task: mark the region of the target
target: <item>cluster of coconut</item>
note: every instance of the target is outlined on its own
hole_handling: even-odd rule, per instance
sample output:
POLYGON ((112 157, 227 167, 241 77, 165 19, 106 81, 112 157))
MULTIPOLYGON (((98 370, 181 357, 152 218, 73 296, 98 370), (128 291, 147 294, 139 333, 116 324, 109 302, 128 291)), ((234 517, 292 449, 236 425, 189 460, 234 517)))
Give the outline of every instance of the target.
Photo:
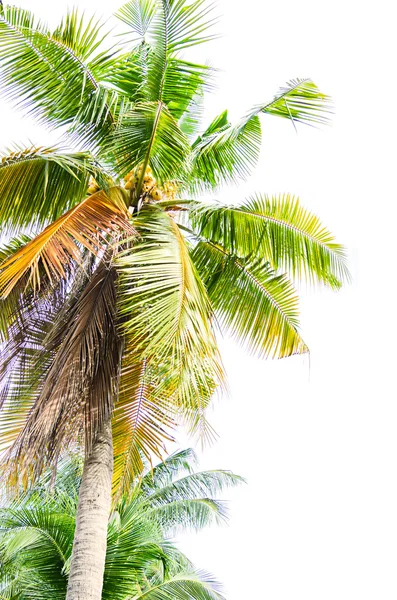
MULTIPOLYGON (((153 176, 151 168, 147 166, 144 173, 142 188, 142 194, 146 195, 156 201, 160 201, 163 196, 162 190, 161 190, 153 176)), ((141 166, 129 172, 124 179, 125 183, 125 189, 130 190, 134 190, 141 178, 142 174, 142 166, 141 166)))
MULTIPOLYGON (((159 201, 165 198, 170 199, 175 199, 177 189, 177 185, 172 182, 165 182, 163 186, 159 185, 153 175, 151 168, 148 165, 145 170, 142 185, 142 194, 147 198, 155 201, 159 201)), ((124 179, 126 190, 134 190, 141 178, 142 174, 142 166, 140 166, 129 172, 124 179)))
MULTIPOLYGON (((151 168, 148 165, 145 170, 142 185, 141 195, 144 196, 148 200, 159 201, 163 199, 171 200, 175 200, 178 188, 176 183, 169 181, 165 182, 161 187, 157 182, 153 175, 151 168)), ((124 179, 124 186, 126 190, 135 190, 142 175, 142 167, 141 165, 128 173, 124 179)), ((100 188, 96 180, 91 176, 89 181, 89 185, 87 191, 89 195, 96 193, 100 188)))

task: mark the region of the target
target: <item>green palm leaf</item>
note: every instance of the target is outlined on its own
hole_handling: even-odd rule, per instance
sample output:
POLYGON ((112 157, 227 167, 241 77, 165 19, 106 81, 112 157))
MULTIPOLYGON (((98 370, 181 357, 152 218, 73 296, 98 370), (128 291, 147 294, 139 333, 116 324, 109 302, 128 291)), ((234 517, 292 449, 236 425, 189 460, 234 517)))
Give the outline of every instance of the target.
POLYGON ((219 590, 219 586, 211 576, 202 571, 188 573, 179 573, 154 586, 136 596, 134 600, 190 600, 193 598, 196 600, 222 600, 223 598, 219 590))
MULTIPOLYGON (((143 475, 141 486, 137 480, 134 489, 120 498, 109 518, 104 581, 102 596, 104 600, 123 600, 143 594, 148 595, 169 594, 189 600, 193 598, 219 598, 218 584, 208 574, 194 570, 188 558, 166 538, 172 532, 193 528, 197 530, 213 522, 224 522, 226 516, 224 503, 213 498, 211 493, 239 482, 240 478, 224 471, 193 473, 194 454, 193 450, 183 450, 173 455, 143 475), (165 487, 161 503, 162 490, 154 484, 148 497, 144 483, 156 473, 155 479, 158 483, 170 469, 174 469, 171 478, 176 477, 181 468, 192 476, 174 482, 179 485, 177 494, 171 495, 169 485, 165 487), (196 497, 206 491, 209 495, 204 498, 196 497)), ((16 599, 11 594, 21 594, 20 599, 42 600, 64 598, 69 571, 78 492, 83 462, 77 455, 67 455, 60 460, 55 489, 48 491, 48 484, 52 476, 50 471, 44 473, 33 489, 21 493, 0 510, 0 595, 16 599)))
POLYGON ((193 467, 197 464, 197 457, 193 449, 189 448, 189 449, 178 451, 170 455, 160 463, 147 472, 142 479, 141 488, 147 493, 151 490, 162 487, 171 483, 174 477, 183 472, 191 473, 193 471, 193 467))
POLYGON ((330 120, 329 116, 332 111, 332 105, 330 97, 320 92, 317 86, 309 79, 295 79, 287 83, 285 87, 281 88, 272 101, 266 104, 255 107, 247 116, 248 119, 257 114, 263 113, 289 119, 294 123, 302 123, 307 125, 328 124, 330 120))
POLYGON ((291 283, 285 275, 278 275, 263 261, 253 262, 237 257, 217 244, 203 241, 198 243, 192 253, 192 258, 206 286, 210 299, 222 326, 245 347, 250 351, 263 357, 281 358, 295 354, 305 353, 309 350, 298 332, 298 300, 296 292, 291 283))
POLYGON ((60 600, 65 597, 67 581, 63 568, 66 558, 71 552, 75 526, 73 517, 62 513, 57 513, 44 507, 40 508, 37 502, 36 506, 30 506, 4 510, 0 514, 0 522, 3 533, 2 539, 4 543, 1 560, 16 562, 19 566, 20 571, 18 584, 24 591, 29 598, 51 597, 60 600))
POLYGON ((238 206, 200 204, 189 213, 194 229, 198 235, 224 247, 229 252, 248 259, 267 261, 274 270, 286 271, 294 278, 312 282, 320 281, 333 288, 339 288, 342 282, 349 279, 344 248, 335 242, 335 238, 321 223, 319 218, 302 207, 298 199, 287 194, 276 197, 254 196, 238 206))
POLYGON ((140 193, 146 165, 150 164, 154 172, 159 179, 172 179, 181 169, 189 151, 189 146, 187 138, 180 129, 178 124, 167 108, 161 103, 148 102, 136 104, 124 117, 120 126, 115 134, 109 149, 110 153, 115 155, 120 172, 124 174, 137 165, 143 162, 142 180, 137 186, 136 194, 140 193))
POLYGON ((220 524, 224 523, 227 518, 227 513, 224 502, 208 498, 198 498, 200 499, 180 500, 175 500, 152 508, 148 510, 147 515, 158 523, 165 533, 173 536, 183 530, 190 529, 195 531, 199 531, 213 523, 220 524))
POLYGON ((101 47, 105 37, 102 33, 102 25, 92 19, 86 24, 76 11, 72 11, 52 34, 46 25, 36 20, 30 12, 19 8, 5 6, 0 15, 0 47, 1 51, 0 68, 6 97, 31 114, 56 126, 69 126, 77 133, 84 135, 85 141, 97 142, 105 137, 113 129, 119 104, 118 95, 115 90, 102 85, 102 80, 115 64, 116 58, 112 50, 102 51, 101 47))
POLYGON ((225 491, 225 489, 239 485, 245 480, 229 471, 219 470, 212 471, 204 471, 197 473, 191 473, 168 484, 159 488, 148 496, 148 500, 151 505, 155 507, 162 506, 171 502, 182 500, 188 500, 197 499, 215 496, 225 491))
POLYGON ((156 10, 156 4, 155 0, 131 0, 125 4, 116 12, 115 16, 128 26, 137 37, 139 39, 144 38, 154 18, 156 10))
POLYGON ((86 196, 90 174, 97 176, 97 169, 95 163, 90 155, 86 153, 66 154, 52 148, 19 148, 11 154, 3 154, 0 163, 0 224, 7 229, 13 229, 27 227, 41 227, 57 218, 86 196))
POLYGON ((227 117, 227 111, 225 111, 215 119, 203 134, 196 139, 192 146, 192 154, 191 159, 192 163, 191 178, 190 184, 193 190, 208 189, 215 189, 224 183, 236 182, 240 179, 246 179, 256 164, 259 157, 261 138, 261 129, 259 120, 256 116, 233 127, 227 117))

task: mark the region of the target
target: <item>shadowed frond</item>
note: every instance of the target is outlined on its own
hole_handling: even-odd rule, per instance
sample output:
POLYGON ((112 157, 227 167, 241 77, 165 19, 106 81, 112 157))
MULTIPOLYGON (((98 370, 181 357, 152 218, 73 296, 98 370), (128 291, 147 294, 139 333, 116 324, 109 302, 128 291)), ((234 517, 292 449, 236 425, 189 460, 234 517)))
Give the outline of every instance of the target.
POLYGON ((16 287, 7 298, 2 301, 9 309, 9 318, 5 319, 4 341, 0 345, 0 405, 2 409, 0 416, 1 450, 11 445, 18 436, 33 405, 39 389, 46 376, 47 370, 51 363, 51 353, 43 353, 44 347, 44 340, 55 314, 63 304, 65 287, 61 281, 59 286, 51 291, 42 289, 40 294, 35 297, 30 289, 23 293, 16 287))
POLYGON ((202 204, 191 210, 189 214, 194 228, 198 235, 224 247, 227 251, 246 259, 267 261, 274 270, 286 271, 294 278, 312 282, 322 282, 337 290, 345 280, 350 280, 346 262, 346 254, 343 246, 335 242, 335 238, 321 223, 317 217, 302 207, 298 199, 291 195, 286 194, 277 197, 255 196, 236 206, 202 204))
POLYGON ((95 175, 97 170, 95 162, 88 153, 65 154, 54 148, 25 148, 17 147, 14 152, 7 154, 3 153, 0 164, 0 221, 2 228, 11 229, 23 227, 34 227, 42 226, 58 218, 86 195, 90 175, 95 175))
POLYGON ((102 248, 107 235, 119 231, 123 231, 127 234, 133 234, 133 230, 127 219, 128 214, 125 203, 123 211, 123 196, 117 188, 112 188, 108 194, 100 191, 88 197, 47 227, 44 231, 19 250, 0 265, 0 292, 4 297, 8 295, 25 274, 29 271, 29 281, 34 289, 38 289, 40 285, 40 273, 39 266, 43 267, 50 281, 65 276, 65 269, 72 261, 81 262, 82 248, 86 248, 95 254, 102 248))
POLYGON ((7 455, 12 469, 13 460, 33 470, 33 476, 39 475, 45 463, 54 459, 61 449, 76 441, 79 434, 83 433, 87 451, 89 451, 93 439, 101 425, 111 415, 115 396, 117 392, 121 342, 116 330, 116 273, 110 264, 102 262, 95 270, 77 299, 58 314, 43 342, 44 347, 52 354, 52 359, 46 370, 46 376, 41 382, 27 421, 7 455))
POLYGON ((208 242, 198 242, 192 253, 192 258, 205 284, 213 307, 222 326, 244 346, 257 355, 263 357, 281 358, 295 354, 305 353, 309 350, 298 332, 298 297, 291 283, 285 275, 277 275, 265 261, 248 261, 229 252, 219 245, 208 242))
MULTIPOLYGON (((15 289, 5 298, 0 296, 0 344, 9 338, 9 328, 18 315, 19 309, 19 303, 21 299, 21 293, 20 289, 15 289)), ((13 255, 22 247, 31 241, 31 237, 25 235, 21 235, 11 239, 8 243, 1 244, 0 250, 0 264, 6 261, 9 257, 13 255)), ((26 282, 22 282, 22 287, 26 286, 26 282)))

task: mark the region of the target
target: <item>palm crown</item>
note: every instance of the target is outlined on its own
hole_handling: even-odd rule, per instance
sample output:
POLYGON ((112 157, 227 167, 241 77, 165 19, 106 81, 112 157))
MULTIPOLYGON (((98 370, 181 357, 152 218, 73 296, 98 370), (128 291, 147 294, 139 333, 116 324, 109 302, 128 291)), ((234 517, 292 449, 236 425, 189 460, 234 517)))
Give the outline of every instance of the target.
POLYGON ((200 120, 203 94, 211 88, 214 70, 188 60, 188 48, 212 39, 213 11, 203 0, 131 0, 117 12, 124 34, 114 42, 103 24, 71 11, 53 32, 26 11, 12 7, 0 7, 0 69, 6 97, 48 126, 59 129, 75 152, 43 147, 16 148, 3 156, 0 166, 0 220, 8 238, 1 251, 0 282, 1 297, 1 435, 10 468, 18 461, 25 479, 39 474, 46 463, 56 461, 61 449, 83 436, 88 450, 96 433, 112 414, 115 451, 114 489, 123 490, 142 467, 142 455, 159 454, 175 421, 187 423, 192 431, 211 436, 204 412, 215 389, 225 381, 216 340, 216 329, 227 330, 257 356, 284 357, 308 351, 298 329, 298 299, 291 280, 302 278, 337 289, 347 275, 344 250, 316 217, 305 210, 293 195, 255 195, 236 206, 199 200, 200 194, 217 192, 223 185, 248 177, 257 162, 261 141, 260 114, 270 114, 308 125, 326 122, 331 103, 309 79, 291 81, 270 101, 252 109, 236 124, 229 123, 227 110, 203 127, 200 120))
MULTIPOLYGON (((215 581, 208 573, 197 571, 189 560, 172 542, 171 535, 193 529, 198 531, 214 522, 225 522, 225 503, 218 499, 219 493, 241 482, 241 478, 228 471, 221 470, 194 472, 195 456, 191 450, 183 450, 170 456, 151 470, 144 473, 140 482, 136 481, 128 495, 122 497, 111 513, 108 526, 108 539, 102 599, 169 600, 223 600, 215 581)), ((74 456, 64 461, 59 470, 55 490, 48 492, 47 472, 31 491, 24 493, 0 510, 0 597, 9 600, 56 600, 65 598, 72 548, 79 486, 81 475, 81 462, 74 456)))

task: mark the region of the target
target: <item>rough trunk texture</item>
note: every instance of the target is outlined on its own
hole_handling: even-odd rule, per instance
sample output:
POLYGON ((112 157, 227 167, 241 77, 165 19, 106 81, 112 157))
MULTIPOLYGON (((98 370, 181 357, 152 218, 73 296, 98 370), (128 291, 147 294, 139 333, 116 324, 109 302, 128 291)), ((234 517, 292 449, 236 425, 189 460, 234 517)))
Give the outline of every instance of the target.
POLYGON ((76 526, 66 600, 101 600, 106 553, 107 537, 107 530, 111 500, 111 491, 113 467, 113 458, 112 435, 110 422, 104 424, 102 432, 97 435, 90 454, 86 459, 79 494, 79 498, 76 521, 76 526))

